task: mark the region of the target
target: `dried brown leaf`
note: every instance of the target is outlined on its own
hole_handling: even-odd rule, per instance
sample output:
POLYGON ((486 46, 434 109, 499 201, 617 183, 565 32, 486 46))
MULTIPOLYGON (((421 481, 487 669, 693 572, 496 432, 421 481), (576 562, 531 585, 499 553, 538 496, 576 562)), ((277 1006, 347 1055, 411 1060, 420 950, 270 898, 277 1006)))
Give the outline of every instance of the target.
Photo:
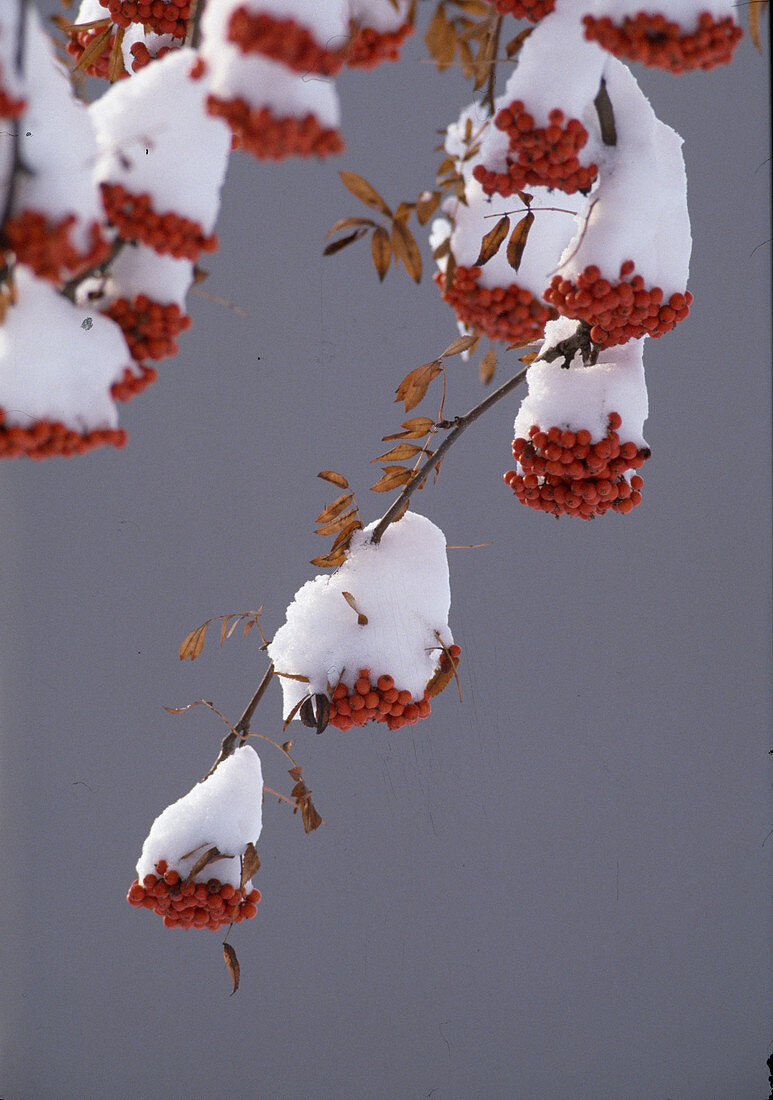
POLYGON ((402 423, 403 431, 382 437, 382 441, 390 441, 398 439, 413 438, 417 439, 425 437, 434 428, 434 422, 431 418, 425 417, 417 417, 409 419, 402 423))
POLYGON ((368 621, 367 616, 358 609, 355 598, 352 593, 346 591, 342 591, 342 595, 347 603, 357 615, 358 623, 360 626, 368 625, 368 621))
POLYGON ((417 284, 420 280, 422 272, 422 263, 420 251, 413 235, 401 220, 394 220, 392 224, 392 231, 391 242, 394 253, 402 261, 408 272, 417 284))
POLYGON ((453 24, 446 19, 442 1, 437 6, 425 34, 425 44, 439 71, 444 71, 453 60, 456 46, 456 34, 453 24))
POLYGON ((335 499, 332 503, 325 507, 316 519, 316 523, 324 523, 340 514, 353 499, 353 494, 349 493, 344 493, 335 499))
POLYGON ((357 515, 355 508, 343 513, 327 523, 317 528, 316 533, 323 536, 336 533, 345 528, 357 515))
POLYGON ((233 986, 231 996, 235 993, 239 987, 240 975, 240 967, 235 949, 230 943, 223 943, 223 949, 224 961, 232 980, 233 986))
POLYGON ((422 452, 422 448, 413 444, 401 442, 384 454, 370 461, 373 463, 390 460, 400 462, 409 459, 422 452))
POLYGON ((182 660, 189 658, 193 661, 200 655, 203 649, 207 627, 209 622, 203 624, 187 635, 180 647, 179 654, 179 659, 182 660))
POLYGON ((241 858, 241 870, 240 885, 244 886, 260 868, 260 861, 253 843, 249 842, 241 858))
POLYGON ((304 683, 309 683, 309 677, 305 675, 285 673, 275 670, 274 674, 282 678, 304 683))
POLYGON ((301 808, 301 814, 305 831, 307 834, 317 829, 323 822, 323 820, 312 803, 310 796, 303 801, 301 808))
POLYGON ((77 63, 73 68, 73 72, 84 70, 98 60, 108 47, 112 27, 111 23, 98 33, 85 49, 77 63))
POLYGON ((406 375, 399 385, 396 391, 396 400, 404 402, 406 412, 411 411, 423 399, 431 382, 441 372, 441 365, 439 360, 435 360, 412 370, 406 375))
POLYGON ((528 207, 533 199, 533 195, 522 190, 517 191, 518 196, 524 204, 528 207))
POLYGON ((449 250, 448 257, 444 275, 444 288, 447 294, 452 288, 457 265, 455 257, 452 251, 449 250))
POLYGON ((381 226, 374 228, 371 239, 371 251, 372 259, 380 281, 384 279, 388 270, 392 255, 392 247, 387 230, 381 226))
POLYGON ((480 339, 480 334, 478 334, 457 337, 441 354, 440 358, 450 357, 472 349, 477 345, 480 339))
POLYGON ((511 267, 517 272, 520 265, 530 229, 535 220, 535 216, 530 210, 517 224, 513 230, 507 245, 507 260, 511 267))
POLYGON ((749 13, 749 22, 750 36, 754 45, 761 52, 760 27, 760 20, 762 12, 767 6, 769 0, 750 0, 749 13))
POLYGON ((526 39, 532 32, 534 28, 530 26, 524 29, 506 44, 505 49, 506 56, 511 60, 517 55, 526 39))
POLYGON ((450 237, 446 237, 433 251, 433 259, 438 260, 449 254, 450 250, 450 237))
POLYGON ((414 472, 404 467, 400 467, 386 473, 371 487, 372 491, 381 492, 385 492, 390 491, 410 481, 414 472))
POLYGON ((345 555, 342 549, 338 549, 327 554, 311 559, 310 563, 321 568, 336 567, 345 561, 345 555))
POLYGON ((116 32, 110 55, 108 67, 108 80, 112 83, 116 82, 125 71, 124 59, 123 55, 122 44, 125 32, 124 27, 119 27, 116 32))
POLYGON ((212 863, 227 858, 213 845, 196 860, 189 872, 186 878, 186 883, 192 882, 201 871, 212 863))
POLYGON ((330 243, 323 250, 323 256, 331 255, 338 252, 363 236, 366 231, 366 228, 361 228, 346 236, 330 243))
POLYGON ((309 696, 306 696, 297 702, 284 720, 282 728, 284 731, 294 718, 300 709, 302 705, 309 696))
POLYGON ((364 217, 346 217, 338 220, 331 228, 328 232, 327 237, 331 236, 336 232, 346 228, 365 226, 370 227, 377 225, 372 219, 364 217))
POLYGON ((331 548, 331 554, 337 549, 344 550, 348 548, 352 535, 355 530, 361 529, 362 525, 359 519, 355 519, 345 528, 339 532, 331 548))
POLYGON ((440 200, 440 192, 436 191, 431 191, 428 198, 420 197, 416 203, 416 213, 418 222, 422 227, 426 224, 438 207, 440 200))
POLYGON ((368 206, 391 218, 393 213, 382 197, 363 177, 351 172, 340 171, 339 175, 345 187, 354 195, 368 206))
POLYGON ((486 353, 480 363, 479 369, 481 382, 485 385, 488 385, 494 377, 497 361, 496 352, 494 348, 490 348, 486 353))
POLYGON ((348 481, 341 475, 333 471, 326 471, 328 470, 318 473, 317 477, 333 484, 341 488, 346 489, 349 487, 348 481))
POLYGON ((534 362, 539 356, 539 352, 535 351, 536 352, 527 353, 526 355, 519 357, 520 361, 526 364, 530 364, 534 362))
POLYGON ((499 219, 491 230, 483 237, 478 257, 475 262, 475 266, 481 266, 493 257, 499 249, 509 230, 510 222, 509 216, 505 215, 499 219))

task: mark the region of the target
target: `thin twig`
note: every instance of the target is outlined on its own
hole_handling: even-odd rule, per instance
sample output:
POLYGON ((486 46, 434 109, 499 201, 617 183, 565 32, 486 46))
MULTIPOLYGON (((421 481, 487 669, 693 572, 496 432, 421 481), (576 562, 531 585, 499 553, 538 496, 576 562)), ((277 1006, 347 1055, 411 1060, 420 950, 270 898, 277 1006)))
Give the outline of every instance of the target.
POLYGON ((450 448, 467 428, 490 408, 517 387, 525 377, 529 366, 524 366, 521 370, 466 414, 450 422, 442 422, 439 427, 452 429, 434 453, 405 486, 400 494, 375 527, 370 541, 374 544, 378 544, 388 526, 400 512, 411 496, 425 481, 431 469, 441 461, 450 448))
POLYGON ((503 18, 500 14, 497 18, 492 35, 493 39, 492 56, 487 82, 487 90, 482 104, 487 108, 489 116, 493 116, 495 108, 494 101, 494 92, 496 72, 496 56, 498 51, 500 34, 503 18))
POLYGON ((230 756, 239 745, 243 744, 249 734, 250 723, 254 712, 274 675, 273 661, 269 666, 254 695, 233 730, 226 735, 221 744, 220 752, 215 762, 205 778, 213 774, 218 765, 230 756))

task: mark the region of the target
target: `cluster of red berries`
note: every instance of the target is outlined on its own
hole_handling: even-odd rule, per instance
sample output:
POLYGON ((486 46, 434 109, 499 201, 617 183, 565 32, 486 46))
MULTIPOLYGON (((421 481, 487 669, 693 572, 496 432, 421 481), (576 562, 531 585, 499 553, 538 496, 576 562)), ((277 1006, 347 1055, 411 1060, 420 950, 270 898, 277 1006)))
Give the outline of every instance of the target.
POLYGON ((512 443, 512 454, 523 472, 508 471, 503 478, 513 490, 519 501, 535 509, 556 515, 567 514, 589 519, 611 509, 625 515, 641 502, 642 479, 638 474, 627 480, 626 471, 640 468, 651 453, 648 448, 641 448, 632 442, 621 443, 618 433, 622 420, 617 412, 609 414, 607 435, 595 444, 591 444, 591 433, 584 429, 574 432, 554 426, 545 431, 535 424, 529 428, 529 440, 519 436, 512 443))
POLYGON ((255 916, 261 896, 256 888, 247 893, 244 887, 237 888, 213 878, 205 882, 181 881, 178 871, 168 868, 165 859, 155 864, 156 875, 145 875, 141 883, 135 878, 129 889, 126 900, 133 906, 146 908, 162 915, 165 927, 219 929, 223 924, 237 923, 255 916))
POLYGON ((642 10, 634 16, 627 16, 621 24, 615 24, 610 17, 587 15, 583 17, 586 39, 595 41, 618 57, 678 73, 697 69, 710 70, 719 65, 729 63, 743 32, 731 16, 716 21, 710 13, 704 12, 699 16, 697 30, 686 33, 679 24, 671 21, 665 15, 642 10))
POLYGON ((127 28, 133 23, 140 23, 159 34, 169 34, 181 39, 185 37, 191 12, 191 0, 100 0, 101 5, 109 10, 112 21, 119 27, 127 28))
POLYGON ((546 323, 559 315, 555 310, 537 298, 528 290, 514 283, 506 287, 482 288, 478 282, 482 268, 475 266, 469 268, 459 265, 455 269, 451 287, 447 289, 445 274, 437 271, 434 278, 446 302, 452 306, 458 319, 464 324, 481 331, 492 339, 519 343, 535 340, 543 335, 546 323))
POLYGON ((228 38, 245 54, 257 53, 267 57, 299 73, 313 73, 325 76, 333 76, 339 72, 346 58, 346 44, 342 41, 342 47, 336 50, 329 50, 320 45, 309 30, 291 18, 280 19, 267 12, 253 13, 241 6, 232 13, 228 28, 228 38))
POLYGON ((257 158, 278 161, 290 156, 310 157, 315 156, 321 157, 341 153, 345 146, 339 131, 322 126, 315 115, 276 117, 269 107, 251 107, 242 97, 226 100, 209 94, 207 101, 207 110, 210 115, 223 118, 229 125, 233 134, 233 148, 246 150, 257 158))
POLYGON ((111 388, 111 396, 118 401, 128 401, 141 392, 157 380, 158 375, 156 369, 143 364, 137 364, 133 371, 126 367, 122 379, 114 383, 111 388))
POLYGON ((30 428, 5 425, 5 411, 0 408, 0 458, 11 458, 25 456, 37 460, 56 455, 68 457, 84 453, 103 445, 110 445, 120 448, 127 443, 127 432, 122 429, 97 429, 83 433, 70 429, 60 421, 39 420, 30 428))
POLYGON ((379 32, 370 27, 361 27, 352 21, 350 25, 350 37, 349 51, 346 57, 347 67, 369 70, 374 68, 385 61, 398 61, 404 40, 413 33, 414 29, 412 22, 402 23, 396 30, 389 32, 379 32))
POLYGON ((199 223, 172 212, 160 214, 153 209, 152 198, 149 193, 131 194, 120 184, 102 182, 101 187, 104 208, 110 221, 117 229, 120 237, 127 240, 138 240, 160 253, 195 261, 202 252, 214 252, 218 246, 217 235, 205 235, 199 223))
POLYGON ((645 290, 643 277, 633 274, 635 266, 633 261, 626 261, 620 267, 620 282, 614 284, 602 277, 597 265, 589 265, 578 275, 576 284, 558 275, 554 276, 549 287, 544 293, 545 300, 556 306, 561 314, 588 323, 591 327, 590 336, 592 341, 602 347, 610 347, 647 335, 658 337, 668 332, 687 316, 694 296, 689 292, 672 294, 667 302, 663 302, 663 291, 658 287, 645 290))
POLYGON ((476 165, 473 173, 486 194, 497 193, 507 197, 526 186, 541 186, 558 189, 568 194, 589 190, 597 176, 597 164, 581 165, 576 154, 586 145, 588 137, 586 129, 578 119, 569 119, 564 126, 564 112, 557 108, 550 111, 548 127, 535 127, 533 116, 525 111, 522 101, 517 100, 498 112, 495 118, 497 128, 507 133, 510 139, 506 172, 491 171, 482 164, 476 165))
POLYGON ((517 18, 524 18, 536 22, 554 10, 555 0, 494 0, 495 6, 500 14, 509 14, 517 18))
MULTIPOLYGON (((69 40, 66 46, 67 53, 78 63, 87 48, 95 38, 103 33, 104 27, 96 27, 91 29, 81 30, 74 30, 69 33, 69 40)), ((83 71, 90 76, 108 80, 110 60, 115 40, 115 32, 109 37, 98 57, 85 67, 83 71)), ((117 79, 126 79, 130 75, 123 68, 117 79)))
MULTIPOLYGON (((342 731, 362 726, 371 721, 385 723, 390 730, 397 730, 406 725, 412 725, 431 714, 430 693, 425 689, 422 699, 415 701, 409 691, 396 689, 393 677, 387 674, 379 677, 375 684, 371 683, 369 668, 361 668, 352 693, 342 681, 334 689, 330 702, 329 723, 342 731)), ((439 667, 442 672, 450 670, 453 658, 454 665, 458 660, 461 652, 460 646, 452 645, 442 653, 439 667)))
POLYGON ((151 300, 147 295, 141 294, 131 299, 119 298, 103 312, 121 327, 133 359, 140 361, 147 359, 159 360, 168 356, 176 355, 179 349, 175 337, 192 325, 192 319, 181 310, 177 303, 164 304, 151 300))
POLYGON ((176 47, 165 45, 160 47, 156 53, 151 54, 146 43, 141 41, 133 44, 130 49, 133 59, 131 67, 133 72, 137 72, 147 66, 151 61, 160 59, 172 52, 176 47))
POLYGON ((76 214, 70 214, 58 221, 52 221, 41 211, 25 210, 7 221, 3 227, 2 234, 8 247, 15 253, 17 260, 29 266, 38 277, 58 282, 66 278, 78 275, 103 261, 109 253, 109 245, 102 235, 98 222, 92 222, 88 228, 89 243, 85 252, 78 250, 72 242, 70 232, 77 221, 76 214))

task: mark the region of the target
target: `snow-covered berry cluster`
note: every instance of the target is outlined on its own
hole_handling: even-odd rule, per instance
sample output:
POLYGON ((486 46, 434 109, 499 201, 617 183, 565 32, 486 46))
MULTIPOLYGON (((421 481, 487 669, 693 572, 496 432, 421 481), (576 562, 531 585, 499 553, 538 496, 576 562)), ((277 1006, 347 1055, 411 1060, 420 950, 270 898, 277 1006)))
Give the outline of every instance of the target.
MULTIPOLYGON (((409 690, 399 690, 390 674, 379 676, 373 683, 369 668, 361 668, 351 691, 345 682, 339 682, 334 688, 330 697, 329 723, 342 731, 360 727, 372 721, 385 723, 391 731, 414 724, 419 720, 428 717, 431 711, 431 691, 426 686, 421 698, 414 698, 409 690)), ((444 674, 457 664, 462 650, 458 645, 453 644, 439 657, 438 672, 444 674)))
POLYGON ((345 562, 331 575, 320 575, 306 583, 296 594, 286 613, 286 620, 269 645, 268 652, 282 681, 285 715, 292 714, 306 697, 322 694, 329 699, 329 722, 342 731, 374 720, 394 730, 427 716, 439 677, 449 673, 460 656, 447 624, 450 596, 444 537, 440 530, 422 516, 408 511, 399 521, 388 526, 379 543, 370 541, 375 524, 354 534, 345 562))
POLYGON ((155 864, 155 872, 133 881, 127 893, 127 900, 132 906, 147 908, 163 917, 164 926, 171 928, 206 928, 214 931, 222 926, 252 918, 256 915, 261 895, 257 889, 247 890, 243 887, 236 888, 228 882, 222 883, 216 878, 209 878, 206 882, 182 880, 177 870, 168 868, 166 859, 155 864))
POLYGON ((349 68, 369 70, 386 61, 398 61, 404 42, 414 31, 411 0, 349 0, 349 41, 346 63, 349 68))
POLYGON ((510 195, 525 187, 534 185, 558 189, 570 194, 576 191, 588 191, 596 178, 598 166, 593 162, 581 165, 578 155, 588 141, 588 134, 581 121, 575 118, 565 120, 564 113, 560 108, 553 108, 549 113, 547 126, 539 127, 519 99, 498 110, 494 120, 495 126, 506 134, 510 140, 506 171, 491 169, 482 163, 475 166, 475 178, 479 180, 486 194, 510 195))
POLYGON ((580 272, 575 281, 555 275, 545 293, 545 299, 554 305, 562 315, 584 321, 591 326, 590 338, 598 346, 608 347, 647 335, 656 337, 668 332, 688 315, 693 294, 674 292, 666 301, 660 287, 647 288, 641 275, 634 274, 635 266, 629 259, 620 266, 620 281, 612 282, 602 277, 598 266, 590 265, 580 272))
POLYGON ((642 360, 642 340, 628 342, 624 347, 602 351, 594 364, 585 363, 580 349, 571 348, 546 360, 576 335, 572 322, 565 318, 548 324, 543 345, 527 376, 529 390, 515 420, 512 450, 517 466, 503 476, 519 501, 535 509, 555 515, 567 514, 589 519, 611 510, 625 515, 641 502, 642 478, 637 472, 651 454, 642 433, 648 407, 642 360))
POLYGON ((154 821, 137 864, 137 876, 129 887, 127 899, 132 905, 149 909, 162 916, 166 927, 214 929, 255 916, 261 893, 250 884, 249 867, 245 873, 245 854, 253 850, 261 832, 263 781, 259 757, 249 745, 238 748, 190 791, 171 805, 154 821))
POLYGON ((613 3, 604 6, 611 10, 604 14, 584 14, 583 21, 586 38, 598 43, 617 57, 678 73, 696 70, 708 71, 731 61, 736 47, 742 36, 742 31, 733 18, 731 4, 718 5, 727 9, 727 15, 717 17, 715 12, 704 10, 704 3, 681 2, 676 9, 673 4, 664 4, 665 11, 658 10, 657 5, 642 9, 640 0, 635 2, 613 3))
POLYGON ((101 6, 109 11, 112 22, 119 28, 128 28, 132 24, 142 24, 159 34, 169 34, 176 38, 183 39, 186 34, 191 11, 191 0, 100 0, 101 6))

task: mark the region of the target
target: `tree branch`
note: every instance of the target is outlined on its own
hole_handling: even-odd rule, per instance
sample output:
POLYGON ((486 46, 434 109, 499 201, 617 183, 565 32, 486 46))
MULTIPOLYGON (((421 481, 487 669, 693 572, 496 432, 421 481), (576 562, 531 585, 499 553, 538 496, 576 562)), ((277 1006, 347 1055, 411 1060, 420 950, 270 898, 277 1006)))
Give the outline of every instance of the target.
POLYGON ((450 448, 466 429, 470 425, 501 399, 517 387, 524 379, 528 368, 528 364, 501 386, 466 414, 448 423, 441 422, 440 427, 451 427, 449 433, 434 453, 405 486, 400 494, 375 527, 370 540, 373 544, 378 544, 388 526, 401 511, 412 495, 425 481, 432 467, 438 465, 450 448))
POLYGON ((221 744, 220 752, 215 762, 205 778, 213 774, 218 765, 230 756, 236 748, 243 744, 249 734, 250 723, 255 710, 273 677, 274 673, 274 666, 272 661, 269 665, 256 691, 233 730, 226 735, 221 744))

